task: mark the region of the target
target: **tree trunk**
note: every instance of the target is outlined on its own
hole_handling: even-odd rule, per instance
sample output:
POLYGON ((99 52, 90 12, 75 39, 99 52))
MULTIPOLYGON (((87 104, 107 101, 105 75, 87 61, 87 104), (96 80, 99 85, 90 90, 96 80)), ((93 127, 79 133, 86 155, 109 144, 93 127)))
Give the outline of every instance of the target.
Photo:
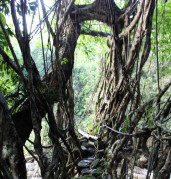
POLYGON ((160 178, 165 179, 170 179, 171 169, 171 148, 169 152, 168 151, 168 156, 167 157, 164 165, 160 170, 158 176, 155 178, 160 179, 162 179, 160 178))
MULTIPOLYGON (((122 168, 126 173, 126 164, 132 164, 126 149, 129 149, 131 156, 139 146, 131 139, 134 137, 142 138, 151 135, 152 129, 148 129, 136 132, 135 130, 147 107, 151 107, 155 100, 154 98, 141 105, 140 79, 142 69, 149 56, 151 45, 151 36, 152 22, 154 7, 154 0, 147 0, 141 1, 137 12, 138 1, 133 2, 130 0, 124 9, 119 9, 113 0, 95 0, 92 4, 84 5, 72 5, 73 1, 69 5, 68 1, 57 1, 58 5, 56 11, 57 26, 54 33, 50 25, 43 1, 41 1, 44 16, 48 29, 54 41, 55 53, 55 59, 52 63, 52 71, 41 80, 36 66, 31 56, 26 21, 26 2, 21 0, 22 15, 23 21, 23 35, 21 32, 16 16, 15 1, 11 0, 11 11, 17 39, 20 46, 25 67, 28 73, 28 78, 26 78, 19 67, 13 64, 8 55, 0 48, 0 52, 4 59, 22 79, 27 91, 28 98, 18 112, 11 116, 3 97, 0 98, 1 106, 0 129, 0 151, 2 155, 0 159, 4 164, 0 166, 0 176, 11 178, 26 178, 25 162, 22 148, 33 128, 35 135, 34 147, 39 159, 39 163, 41 170, 42 178, 71 178, 72 174, 68 174, 70 168, 66 166, 68 160, 72 167, 78 169, 76 161, 72 152, 76 145, 79 149, 81 158, 81 148, 74 129, 74 97, 72 87, 72 71, 74 63, 74 53, 80 33, 86 34, 81 29, 81 23, 88 20, 96 20, 104 23, 111 27, 113 31, 108 64, 106 59, 104 70, 104 78, 102 82, 96 106, 96 115, 97 127, 99 127, 99 139, 104 140, 103 142, 107 144, 107 149, 110 156, 108 159, 108 169, 112 176, 114 176, 119 163, 124 159, 122 168), (52 158, 49 160, 47 156, 43 153, 40 134, 41 130, 41 119, 48 113, 47 122, 49 126, 49 136, 52 142, 54 151, 52 158), (55 119, 53 111, 53 104, 58 102, 58 111, 55 119), (8 160, 13 172, 6 170, 8 165, 8 160), (65 8, 65 14, 59 18, 63 11, 65 8), (133 149, 129 146, 133 143, 133 149), (70 137, 72 140, 65 140, 70 137), (5 122, 4 118, 9 120, 5 122), (113 168, 116 170, 112 173, 113 168), (62 7, 66 4, 66 8, 62 7)), ((168 167, 170 163, 170 153, 165 164, 160 172, 160 176, 164 176, 164 172, 168 173, 168 167)), ((89 32, 90 35, 103 34, 105 37, 107 34, 100 32, 89 32)))
POLYGON ((17 133, 13 122, 7 105, 3 96, 1 92, 0 93, 0 164, 1 162, 0 168, 0 172, 3 177, 3 178, 8 179, 14 178, 15 179, 27 179, 26 174, 25 161, 22 146, 23 148, 23 145, 20 138, 19 138, 17 133))

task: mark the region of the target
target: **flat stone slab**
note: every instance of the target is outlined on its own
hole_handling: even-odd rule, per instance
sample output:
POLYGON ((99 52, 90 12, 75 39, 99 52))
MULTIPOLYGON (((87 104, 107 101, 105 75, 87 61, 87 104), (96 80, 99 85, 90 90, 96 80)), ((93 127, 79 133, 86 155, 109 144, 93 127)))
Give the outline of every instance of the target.
POLYGON ((89 157, 83 158, 83 160, 95 161, 94 160, 96 159, 94 155, 89 157))
POLYGON ((86 169, 82 169, 81 172, 82 175, 89 175, 91 172, 92 171, 88 168, 84 168, 86 169))
POLYGON ((88 168, 92 162, 91 160, 82 160, 78 163, 78 167, 81 168, 88 168))

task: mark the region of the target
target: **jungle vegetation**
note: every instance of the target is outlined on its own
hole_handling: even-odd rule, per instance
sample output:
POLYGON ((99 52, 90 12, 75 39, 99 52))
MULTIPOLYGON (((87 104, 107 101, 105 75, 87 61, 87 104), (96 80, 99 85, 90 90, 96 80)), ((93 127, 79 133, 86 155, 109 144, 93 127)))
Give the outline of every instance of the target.
POLYGON ((27 179, 25 156, 30 155, 38 162, 42 179, 62 178, 60 179, 72 178, 80 173, 78 163, 83 157, 83 150, 80 143, 80 135, 78 129, 97 137, 97 150, 104 149, 104 169, 101 178, 133 178, 134 166, 141 166, 140 156, 145 156, 148 160, 143 166, 148 170, 147 177, 148 179, 153 171, 153 179, 169 179, 171 171, 171 91, 171 5, 170 0, 54 0, 50 1, 40 0, 0 0, 0 136, 0 179, 27 179), (147 144, 150 138, 151 143, 150 148, 147 144), (78 154, 73 153, 77 147, 78 154), (128 175, 128 167, 132 173, 128 175), (121 173, 116 172, 121 168, 121 173), (48 152, 44 149, 48 146, 48 152))

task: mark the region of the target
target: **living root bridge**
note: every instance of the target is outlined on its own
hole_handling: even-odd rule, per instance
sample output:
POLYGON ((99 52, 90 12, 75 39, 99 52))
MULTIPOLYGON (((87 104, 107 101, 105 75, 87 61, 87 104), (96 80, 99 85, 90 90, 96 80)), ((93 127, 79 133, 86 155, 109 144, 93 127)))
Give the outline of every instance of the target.
POLYGON ((152 119, 154 127, 148 125, 148 113, 147 111, 153 108, 157 109, 158 103, 170 86, 170 82, 163 88, 156 98, 149 99, 145 102, 143 102, 140 88, 141 82, 141 72, 149 56, 151 45, 151 39, 152 21, 155 5, 155 1, 149 0, 145 1, 141 1, 137 13, 133 15, 133 19, 129 19, 125 14, 124 29, 118 33, 115 28, 115 24, 113 24, 113 37, 109 60, 105 59, 106 63, 103 72, 103 77, 101 83, 101 85, 96 104, 96 123, 95 128, 99 128, 98 138, 102 140, 99 140, 99 145, 105 142, 107 146, 105 155, 108 162, 106 171, 116 178, 125 178, 126 175, 133 179, 133 171, 135 165, 146 167, 148 170, 147 176, 149 177, 152 171, 157 179, 161 177, 169 179, 168 178, 170 171, 165 165, 168 166, 168 161, 170 157, 170 142, 164 139, 161 141, 162 136, 170 136, 170 131, 164 127, 161 121, 167 121, 168 116, 165 118, 164 111, 168 111, 168 106, 170 106, 170 97, 167 97, 162 109, 154 114, 156 116, 152 119), (141 164, 138 160, 142 154, 145 157, 150 156, 146 161, 146 163, 141 164), (153 136, 152 148, 147 148, 147 141, 153 136), (121 174, 116 173, 120 165, 121 167, 121 174), (128 174, 128 168, 131 168, 131 174, 128 174), (159 151, 164 151, 159 154, 159 151), (162 145, 164 142, 166 145, 162 145))
MULTIPOLYGON (((147 134, 135 139, 128 135, 122 135, 121 133, 136 134, 136 129, 141 127, 140 121, 144 121, 148 122, 146 107, 150 108, 158 102, 149 102, 143 103, 141 98, 140 81, 142 69, 148 58, 151 46, 151 34, 153 13, 155 5, 153 0, 133 1, 129 0, 125 8, 121 9, 117 6, 113 0, 95 0, 92 4, 84 5, 74 5, 74 0, 61 0, 55 3, 55 12, 54 10, 56 28, 52 29, 43 0, 41 2, 42 10, 49 34, 48 45, 55 48, 55 51, 51 58, 51 72, 47 72, 48 67, 44 58, 45 78, 41 80, 39 72, 31 55, 30 41, 27 26, 27 4, 25 0, 20 0, 21 13, 17 11, 17 5, 15 0, 11 0, 9 4, 17 41, 20 49, 23 61, 23 67, 27 72, 27 77, 23 72, 8 35, 4 26, 0 19, 1 28, 12 55, 13 60, 1 47, 0 52, 4 62, 8 64, 20 78, 27 96, 18 104, 19 110, 12 116, 0 93, 0 151, 4 159, 0 158, 4 166, 0 165, 0 177, 25 179, 26 177, 24 157, 22 147, 33 129, 35 136, 34 145, 35 153, 38 157, 38 161, 43 179, 60 178, 71 178, 75 173, 75 167, 79 173, 77 163, 82 156, 82 151, 74 129, 74 93, 72 87, 72 71, 74 63, 74 53, 80 33, 85 34, 81 29, 82 22, 90 20, 96 20, 107 24, 112 30, 112 42, 109 60, 105 59, 105 67, 103 71, 104 76, 98 96, 96 108, 96 115, 97 127, 104 126, 110 129, 104 130, 104 127, 98 132, 99 144, 106 143, 107 148, 106 153, 108 164, 106 171, 113 177, 124 178, 127 173, 128 165, 132 166, 132 172, 138 156, 144 150, 146 156, 150 156, 149 161, 146 165, 150 174, 153 169, 156 177, 168 175, 169 171, 168 167, 170 160, 170 140, 169 138, 170 132, 163 128, 161 121, 168 121, 169 109, 170 102, 162 107, 162 111, 158 111, 160 118, 153 119, 155 127, 151 129, 147 126, 147 129, 142 129, 147 134), (41 142, 41 126, 42 118, 46 115, 46 124, 49 128, 49 138, 53 146, 50 158, 43 150, 43 146, 41 142), (150 151, 144 144, 150 136, 153 136, 153 146, 150 151), (121 176, 117 176, 117 169, 120 164, 122 168, 121 176), (17 19, 20 15, 23 23, 22 30, 17 19), (79 155, 77 155, 73 152, 75 147, 78 147, 79 155), (58 108, 55 115, 53 109, 56 102, 58 108), (166 141, 166 148, 163 149, 162 141, 166 141), (3 150, 5 146, 8 155, 4 155, 3 150), (62 60, 67 58, 68 62, 61 64, 62 60), (11 165, 4 165, 7 159, 11 165), (160 156, 158 154, 159 151, 163 151, 160 156), (51 93, 55 94, 52 99, 51 93), (139 5, 138 12, 136 6, 139 5), (50 43, 53 38, 53 44, 50 43), (119 141, 118 145, 115 144, 119 141), (129 157, 132 156, 133 160, 129 157)), ((90 31, 89 35, 94 35, 98 34, 106 36, 106 33, 94 32, 90 31)), ((162 94, 158 94, 160 98, 167 92, 162 90, 162 94)), ((43 38, 41 38, 43 50, 43 38)))

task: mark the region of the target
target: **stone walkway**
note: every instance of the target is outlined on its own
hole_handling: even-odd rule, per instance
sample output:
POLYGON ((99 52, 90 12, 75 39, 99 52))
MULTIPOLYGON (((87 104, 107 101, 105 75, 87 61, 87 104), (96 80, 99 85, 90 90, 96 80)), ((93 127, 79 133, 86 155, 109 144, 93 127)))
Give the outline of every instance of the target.
MULTIPOLYGON (((94 144, 94 141, 85 139, 86 138, 82 138, 82 140, 80 140, 81 147, 83 151, 83 160, 82 160, 78 163, 78 167, 80 168, 82 176, 76 177, 74 178, 81 179, 96 179, 99 175, 103 173, 103 169, 101 165, 102 159, 104 155, 104 150, 97 150, 97 149, 94 144)), ((28 179, 41 179, 40 174, 40 169, 37 163, 33 158, 29 157, 27 157, 26 160, 27 161, 26 166, 28 175, 28 179)), ((146 179, 147 171, 147 169, 143 169, 135 166, 134 169, 134 173, 133 178, 136 179, 146 179)), ((150 179, 154 178, 153 177, 153 175, 151 175, 150 179)), ((108 177, 109 179, 111 178, 109 177, 108 177)), ((119 169, 118 172, 119 174, 119 169)))

